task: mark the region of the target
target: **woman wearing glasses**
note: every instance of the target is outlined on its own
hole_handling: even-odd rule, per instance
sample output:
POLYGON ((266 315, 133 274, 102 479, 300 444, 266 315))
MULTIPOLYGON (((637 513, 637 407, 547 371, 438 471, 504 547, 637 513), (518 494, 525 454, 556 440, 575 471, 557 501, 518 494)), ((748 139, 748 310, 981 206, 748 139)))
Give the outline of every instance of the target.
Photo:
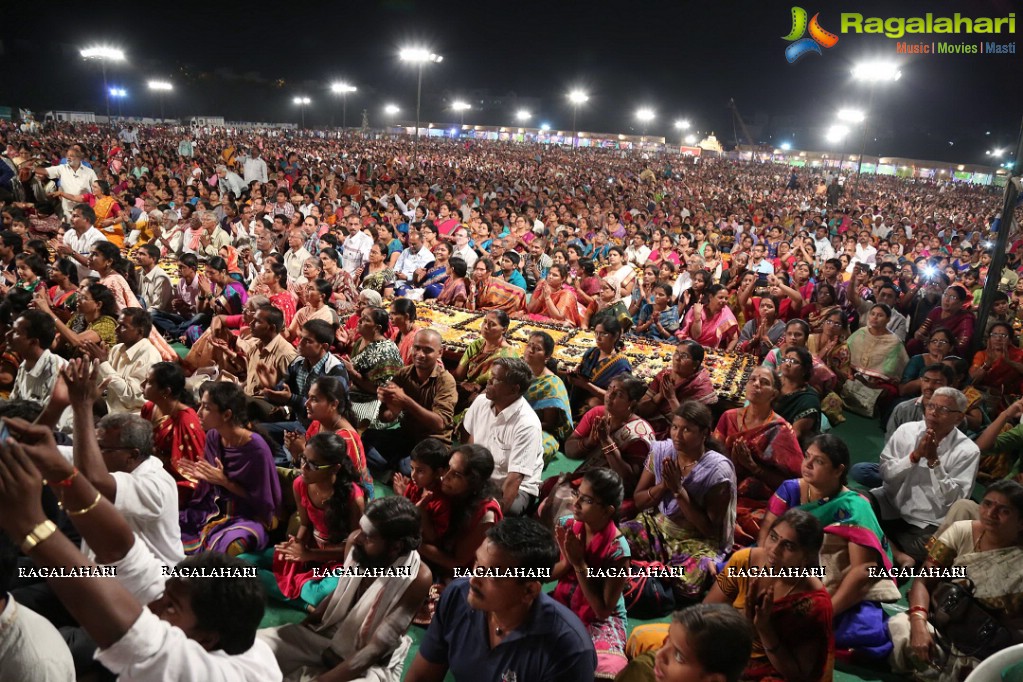
POLYGON ((924 343, 933 328, 943 327, 951 331, 955 337, 954 352, 959 355, 968 355, 976 321, 972 311, 963 307, 969 295, 964 287, 956 284, 945 289, 939 305, 930 312, 912 339, 907 341, 907 352, 912 353, 919 353, 924 351, 924 343))
POLYGON ((893 559, 883 532, 868 499, 845 486, 851 462, 848 446, 836 436, 825 434, 815 437, 809 444, 802 465, 801 476, 784 482, 771 497, 758 542, 759 547, 766 546, 769 532, 775 521, 790 509, 800 509, 816 517, 825 530, 820 562, 827 568, 822 580, 832 599, 836 649, 854 650, 857 655, 880 661, 891 652, 892 647, 880 601, 899 601, 900 595, 894 580, 886 578, 870 578, 869 568, 893 569, 893 559))
POLYGON ((813 515, 800 509, 790 509, 774 521, 767 534, 764 546, 741 550, 732 555, 725 569, 718 574, 715 583, 703 604, 730 604, 745 614, 754 627, 755 635, 752 655, 742 676, 743 680, 788 680, 823 681, 832 679, 835 645, 832 629, 833 612, 832 599, 819 579, 805 574, 807 569, 817 566, 824 537, 822 525, 813 515), (747 577, 750 569, 801 569, 792 577, 747 577))
POLYGON ((902 375, 902 379, 899 388, 899 396, 906 398, 919 396, 922 390, 921 381, 924 368, 942 362, 945 357, 952 353, 955 343, 955 338, 951 331, 943 328, 938 328, 931 332, 924 352, 911 357, 902 375))
MULTIPOLYGON (((784 356, 791 349, 797 347, 806 348, 811 330, 810 326, 805 320, 797 318, 786 323, 784 335, 776 348, 772 349, 765 357, 762 364, 777 372, 781 372, 784 356)), ((811 354, 810 356, 812 365, 810 377, 807 383, 821 396, 825 396, 834 389, 837 381, 833 371, 825 364, 818 360, 811 354)))
POLYGON ((273 559, 273 582, 263 579, 269 595, 284 600, 295 600, 306 609, 314 608, 336 588, 337 577, 317 577, 313 570, 328 571, 344 563, 345 542, 350 532, 357 528, 365 507, 365 494, 359 483, 359 474, 346 453, 346 445, 340 436, 332 433, 319 433, 307 441, 298 462, 302 474, 293 480, 293 491, 300 521, 297 533, 275 547, 273 559))
POLYGON ((681 404, 692 399, 706 405, 717 404, 718 397, 708 372, 702 365, 705 354, 704 348, 694 340, 684 340, 679 343, 673 355, 671 366, 664 369, 653 379, 636 408, 636 414, 648 420, 658 439, 667 438, 674 414, 681 404))
POLYGON ((843 383, 852 376, 852 366, 848 347, 846 343, 847 322, 844 312, 837 306, 822 319, 821 332, 812 334, 807 341, 807 347, 817 360, 829 368, 836 376, 836 390, 840 390, 843 383))
POLYGON ((591 577, 587 572, 592 569, 619 572, 625 572, 630 566, 630 548, 614 521, 622 504, 624 492, 621 477, 611 469, 601 467, 587 471, 572 495, 571 514, 558 519, 554 531, 562 555, 553 571, 553 578, 558 581, 552 597, 574 612, 586 627, 597 655, 596 678, 611 679, 628 663, 625 654, 627 616, 623 595, 627 577, 591 577))
POLYGON ((813 357, 804 346, 793 345, 784 349, 780 363, 781 390, 774 403, 774 409, 791 425, 797 439, 803 443, 803 439, 820 431, 821 423, 821 403, 820 394, 813 388, 809 384, 813 371, 813 357))
POLYGON ((996 414, 1006 408, 1020 393, 1023 380, 1023 350, 1016 346, 1011 324, 1007 322, 996 322, 991 325, 985 350, 980 351, 975 355, 970 372, 973 386, 984 393, 989 414, 996 414))

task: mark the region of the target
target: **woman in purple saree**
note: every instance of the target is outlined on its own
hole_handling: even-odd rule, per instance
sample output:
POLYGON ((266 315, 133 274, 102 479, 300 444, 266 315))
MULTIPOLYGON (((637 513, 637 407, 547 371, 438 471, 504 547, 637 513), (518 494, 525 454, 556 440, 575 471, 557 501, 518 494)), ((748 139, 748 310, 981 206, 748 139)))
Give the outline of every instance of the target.
POLYGON ((184 552, 188 555, 215 550, 233 555, 264 549, 268 542, 268 533, 276 523, 276 512, 281 500, 280 484, 270 448, 261 436, 246 429, 242 424, 242 417, 245 413, 245 395, 239 386, 225 382, 209 382, 204 385, 198 414, 206 433, 204 458, 194 462, 183 460, 178 464, 182 475, 199 483, 188 506, 179 511, 184 552))

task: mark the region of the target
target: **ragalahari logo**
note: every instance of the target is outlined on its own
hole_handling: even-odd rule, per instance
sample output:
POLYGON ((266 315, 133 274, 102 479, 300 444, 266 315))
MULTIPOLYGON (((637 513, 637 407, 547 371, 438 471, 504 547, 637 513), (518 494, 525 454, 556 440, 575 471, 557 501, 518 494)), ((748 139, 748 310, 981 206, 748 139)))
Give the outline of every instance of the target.
POLYGON ((792 7, 792 28, 789 34, 783 38, 791 43, 785 50, 786 59, 790 63, 794 63, 807 54, 811 53, 822 54, 821 47, 830 48, 838 43, 838 36, 822 28, 818 21, 819 13, 815 14, 809 22, 807 20, 808 14, 802 7, 792 7), (803 37, 808 29, 810 37, 803 37))

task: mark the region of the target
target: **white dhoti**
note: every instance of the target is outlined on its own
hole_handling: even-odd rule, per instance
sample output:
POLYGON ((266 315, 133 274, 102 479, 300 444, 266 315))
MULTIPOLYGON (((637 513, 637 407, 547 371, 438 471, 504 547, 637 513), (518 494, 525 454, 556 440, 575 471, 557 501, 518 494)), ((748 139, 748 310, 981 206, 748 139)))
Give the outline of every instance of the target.
MULTIPOLYGON (((285 682, 308 682, 328 671, 322 660, 322 654, 330 648, 332 639, 301 624, 288 624, 282 626, 260 630, 257 636, 271 648, 284 675, 285 682)), ((411 638, 406 635, 401 638, 399 645, 392 653, 388 659, 367 669, 361 677, 353 682, 400 682, 405 662, 412 643, 411 638)))

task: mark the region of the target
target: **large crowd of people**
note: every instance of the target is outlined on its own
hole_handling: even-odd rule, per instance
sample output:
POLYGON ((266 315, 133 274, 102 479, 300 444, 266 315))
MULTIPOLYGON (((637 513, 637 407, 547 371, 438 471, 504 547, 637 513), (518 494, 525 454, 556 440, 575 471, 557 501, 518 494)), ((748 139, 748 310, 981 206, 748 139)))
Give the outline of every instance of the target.
POLYGON ((444 680, 691 680, 830 680, 837 664, 891 665, 895 671, 961 680, 986 657, 1023 641, 1023 486, 1016 478, 1023 431, 1023 353, 1016 338, 1023 315, 1023 240, 1011 235, 1005 268, 991 271, 993 240, 1002 228, 998 189, 953 182, 865 175, 853 181, 826 169, 689 157, 653 150, 586 149, 481 141, 362 137, 353 134, 51 123, 31 135, 0 121, 0 393, 0 680, 444 680), (756 356, 739 403, 714 391, 706 351, 756 356), (483 314, 471 342, 454 345, 416 315, 426 304, 436 315, 483 314), (650 340, 675 345, 670 364, 648 382, 634 373, 627 345, 650 340), (839 425, 850 413, 885 436, 883 448, 852 455, 839 425), (589 330, 595 343, 568 370, 553 359, 559 339, 572 329, 589 330), (999 287, 984 325, 976 323, 983 287, 993 277, 999 287), (950 589, 970 604, 968 615, 941 610, 950 589), (292 616, 265 628, 267 603, 292 616), (980 636, 961 626, 987 615, 989 625, 980 636), (951 581, 964 566, 973 582, 967 588, 951 581), (629 617, 664 621, 630 628, 629 617), (896 607, 909 580, 908 608, 896 607))

